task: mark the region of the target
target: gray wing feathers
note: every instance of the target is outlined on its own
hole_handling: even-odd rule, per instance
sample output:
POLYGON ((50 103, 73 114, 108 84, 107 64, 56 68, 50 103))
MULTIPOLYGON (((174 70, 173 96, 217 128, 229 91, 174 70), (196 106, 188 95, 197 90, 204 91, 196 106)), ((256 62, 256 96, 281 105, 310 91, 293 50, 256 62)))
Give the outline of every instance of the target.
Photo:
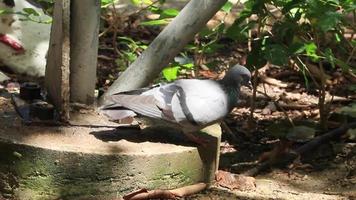
POLYGON ((136 92, 132 93, 128 92, 121 94, 112 95, 109 100, 113 103, 104 107, 103 106, 103 110, 108 109, 114 109, 119 107, 122 109, 129 109, 133 111, 138 114, 153 118, 158 118, 167 120, 174 121, 173 114, 171 108, 171 104, 172 96, 175 94, 176 86, 173 84, 160 85, 162 86, 152 88, 149 90, 142 91, 142 93, 137 94, 136 92))
MULTIPOLYGON (((108 109, 119 107, 129 109, 138 114, 153 118, 163 119, 180 124, 184 126, 188 123, 191 125, 207 125, 223 118, 228 112, 228 99, 226 94, 219 84, 217 82, 209 80, 198 80, 182 79, 170 84, 164 85, 145 91, 138 95, 123 94, 119 94, 111 96, 111 100, 116 103, 107 106, 108 109)), ((120 115, 124 115, 128 113, 123 113, 120 115)))
POLYGON ((136 116, 136 113, 130 110, 117 110, 108 109, 104 110, 101 110, 102 113, 109 117, 113 120, 118 120, 136 116))
POLYGON ((162 113, 160 109, 157 107, 156 100, 153 96, 149 95, 114 95, 116 96, 112 96, 112 100, 123 107, 131 110, 142 115, 143 115, 154 118, 161 118, 162 113))

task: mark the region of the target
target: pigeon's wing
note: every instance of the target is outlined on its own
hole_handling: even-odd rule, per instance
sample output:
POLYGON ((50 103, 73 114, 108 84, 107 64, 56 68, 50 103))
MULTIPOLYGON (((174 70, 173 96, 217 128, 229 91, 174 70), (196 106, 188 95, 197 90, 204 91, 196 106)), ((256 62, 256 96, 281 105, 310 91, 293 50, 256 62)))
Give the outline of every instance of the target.
POLYGON ((126 91, 121 92, 117 93, 112 94, 114 95, 123 94, 133 95, 137 95, 150 91, 152 91, 152 89, 166 85, 167 84, 162 83, 158 83, 160 84, 157 84, 147 87, 137 89, 126 91))
POLYGON ((161 112, 157 106, 156 103, 156 99, 151 95, 131 95, 119 94, 111 97, 111 100, 122 107, 123 108, 129 109, 135 112, 135 113, 149 117, 156 118, 161 118, 161 112))
POLYGON ((138 89, 131 93, 130 92, 126 92, 122 94, 121 93, 108 97, 111 104, 103 107, 103 110, 128 109, 140 115, 153 118, 163 119, 171 121, 174 120, 171 110, 171 103, 172 97, 176 91, 174 84, 167 84, 152 88, 153 89, 146 90, 139 94, 137 94, 138 89))
POLYGON ((149 94, 154 92, 151 91, 157 91, 154 89, 163 85, 161 84, 158 84, 148 87, 131 90, 118 93, 115 93, 110 96, 106 98, 106 104, 101 106, 100 109, 102 110, 116 109, 121 109, 124 107, 119 103, 122 101, 118 100, 121 95, 128 95, 137 96, 145 93, 149 94), (116 98, 113 98, 114 97, 116 98))
POLYGON ((177 122, 188 121, 195 125, 203 126, 208 125, 221 119, 228 114, 229 110, 228 101, 227 95, 220 85, 216 81, 208 80, 183 80, 185 79, 176 81, 176 85, 180 88, 172 100, 172 108, 174 116, 177 122))
POLYGON ((112 120, 122 120, 126 118, 136 117, 136 113, 131 110, 119 108, 117 109, 109 109, 101 110, 100 112, 108 117, 112 120))

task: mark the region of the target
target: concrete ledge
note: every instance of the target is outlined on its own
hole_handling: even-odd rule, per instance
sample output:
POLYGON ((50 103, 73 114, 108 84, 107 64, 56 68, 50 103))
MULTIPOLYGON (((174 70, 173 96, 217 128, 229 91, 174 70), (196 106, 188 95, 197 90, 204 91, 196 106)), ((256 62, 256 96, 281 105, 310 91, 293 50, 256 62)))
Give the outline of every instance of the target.
MULTIPOLYGON (((210 147, 198 148, 188 144, 182 139, 171 133, 138 133, 128 129, 116 132, 109 128, 73 127, 24 126, 13 110, 7 98, 0 97, 0 149, 0 193, 4 198, 32 199, 113 199, 138 188, 174 188, 199 182, 208 182, 213 178, 217 163, 218 148, 219 139, 215 139, 215 141, 210 147)), ((214 134, 221 134, 219 126, 214 126, 206 130, 214 134)))

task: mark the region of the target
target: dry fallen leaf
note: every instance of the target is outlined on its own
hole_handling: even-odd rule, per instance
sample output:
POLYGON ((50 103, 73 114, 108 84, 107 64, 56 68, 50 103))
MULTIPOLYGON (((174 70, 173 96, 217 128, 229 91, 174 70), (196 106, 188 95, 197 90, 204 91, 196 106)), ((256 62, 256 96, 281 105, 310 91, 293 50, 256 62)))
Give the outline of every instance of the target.
POLYGON ((239 191, 254 190, 256 187, 255 178, 248 176, 241 175, 228 172, 220 170, 217 171, 215 175, 216 175, 216 180, 219 186, 227 188, 231 190, 241 190, 239 191))

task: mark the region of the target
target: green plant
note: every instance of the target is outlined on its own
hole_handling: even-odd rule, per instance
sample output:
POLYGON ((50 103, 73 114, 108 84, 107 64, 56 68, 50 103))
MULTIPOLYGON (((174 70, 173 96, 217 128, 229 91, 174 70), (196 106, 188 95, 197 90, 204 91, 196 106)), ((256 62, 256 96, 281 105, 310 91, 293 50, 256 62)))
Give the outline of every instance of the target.
POLYGON ((300 0, 296 1, 286 0, 249 0, 244 3, 244 9, 231 27, 226 30, 226 35, 231 38, 237 41, 251 41, 251 51, 248 56, 247 61, 248 66, 258 69, 269 63, 281 66, 287 66, 292 63, 299 67, 303 73, 306 81, 308 81, 306 72, 310 72, 313 63, 316 63, 319 72, 318 76, 312 73, 312 79, 319 89, 319 107, 321 128, 326 130, 326 122, 329 111, 328 106, 325 102, 326 90, 326 84, 325 63, 329 63, 333 68, 339 67, 346 73, 352 73, 356 70, 350 67, 348 62, 353 55, 355 50, 355 41, 352 39, 346 39, 343 33, 347 29, 355 31, 355 21, 351 22, 345 18, 351 14, 355 16, 356 3, 351 0, 300 0), (255 38, 248 38, 249 31, 253 31, 257 33, 255 38))
MULTIPOLYGON (((310 84, 310 79, 317 86, 319 94, 319 101, 320 123, 322 129, 326 129, 326 123, 329 113, 329 106, 326 102, 326 82, 328 78, 325 72, 325 64, 329 65, 333 68, 341 68, 344 73, 348 73, 354 75, 356 68, 350 66, 350 62, 355 53, 356 41, 352 38, 355 32, 356 14, 356 2, 351 0, 248 0, 244 2, 244 7, 235 21, 232 26, 228 27, 222 22, 212 29, 205 29, 201 31, 194 44, 189 45, 186 49, 187 52, 194 55, 194 64, 198 66, 202 57, 215 52, 222 46, 219 43, 221 38, 227 37, 237 42, 248 43, 249 51, 246 63, 249 68, 256 70, 264 66, 268 63, 282 67, 293 66, 299 68, 304 77, 307 88, 310 84), (346 30, 350 30, 354 33, 347 39, 344 34, 346 30), (312 72, 311 68, 315 69, 319 72, 316 74, 312 72), (353 20, 346 19, 349 15, 353 16, 353 20)), ((158 19, 140 23, 143 25, 166 25, 179 12, 168 10, 168 12, 163 9, 151 6, 151 11, 160 15, 158 19), (169 16, 162 13, 172 13, 169 16)), ((170 68, 166 69, 165 74, 171 74, 170 78, 175 78, 179 72, 179 68, 173 64, 170 68)), ((228 2, 222 9, 225 13, 230 13, 234 5, 228 2)), ((256 73, 255 78, 259 75, 256 73)))
POLYGON ((144 43, 140 41, 135 41, 131 38, 127 37, 118 37, 119 46, 120 45, 122 46, 122 50, 120 50, 120 54, 119 58, 115 61, 117 65, 121 71, 125 70, 129 64, 136 60, 138 54, 142 52, 143 50, 147 48, 147 45, 144 43))
POLYGON ((0 15, 7 15, 12 14, 21 16, 22 17, 18 20, 25 21, 32 21, 32 22, 48 24, 52 23, 52 18, 45 17, 40 13, 35 10, 36 9, 30 8, 23 8, 22 11, 13 11, 10 9, 0 9, 0 15))

